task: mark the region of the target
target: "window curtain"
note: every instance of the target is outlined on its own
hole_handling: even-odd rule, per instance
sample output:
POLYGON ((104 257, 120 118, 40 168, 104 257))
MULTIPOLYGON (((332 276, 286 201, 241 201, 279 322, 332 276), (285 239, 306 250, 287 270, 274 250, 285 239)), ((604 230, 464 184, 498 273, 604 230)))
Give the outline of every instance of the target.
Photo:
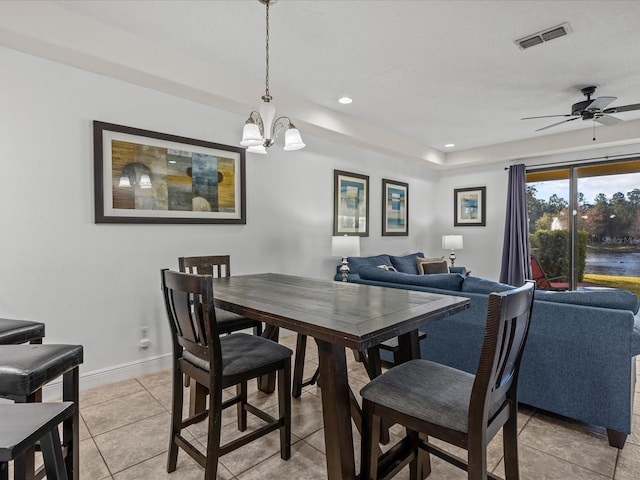
POLYGON ((509 172, 507 202, 500 282, 516 286, 524 285, 526 279, 532 278, 529 251, 528 218, 526 183, 526 168, 524 164, 510 166, 509 172))

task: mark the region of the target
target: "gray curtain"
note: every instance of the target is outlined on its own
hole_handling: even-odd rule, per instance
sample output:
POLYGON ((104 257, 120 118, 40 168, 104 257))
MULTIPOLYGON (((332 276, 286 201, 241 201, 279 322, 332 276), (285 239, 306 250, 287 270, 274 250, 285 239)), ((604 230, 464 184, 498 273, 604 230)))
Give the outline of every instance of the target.
POLYGON ((500 282, 516 286, 522 286, 526 280, 532 277, 529 253, 529 243, 527 209, 526 176, 526 167, 522 164, 510 166, 509 171, 506 217, 500 278, 500 282))

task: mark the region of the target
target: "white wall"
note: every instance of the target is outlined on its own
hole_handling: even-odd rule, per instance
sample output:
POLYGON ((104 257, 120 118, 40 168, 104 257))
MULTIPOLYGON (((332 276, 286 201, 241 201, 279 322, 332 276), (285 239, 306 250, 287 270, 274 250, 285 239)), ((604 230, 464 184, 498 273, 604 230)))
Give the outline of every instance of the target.
MULTIPOLYGON (((436 228, 431 242, 441 241, 441 234, 456 234, 463 235, 464 249, 456 252, 456 265, 464 266, 472 271, 472 275, 495 280, 499 279, 505 221, 508 172, 503 169, 507 164, 503 163, 488 166, 450 170, 442 173, 437 186, 437 194, 443 207, 436 210, 436 228), (486 226, 476 226, 454 227, 453 190, 457 188, 479 187, 486 186, 486 226)), ((447 256, 447 252, 442 252, 447 256)))
POLYGON ((437 217, 437 174, 369 151, 324 141, 305 134, 306 150, 284 153, 279 145, 272 148, 268 156, 247 155, 247 225, 95 225, 93 218, 93 179, 92 120, 98 120, 235 146, 246 118, 161 93, 0 47, 0 226, 0 317, 45 321, 47 343, 77 343, 85 346, 85 361, 81 371, 83 389, 164 366, 170 346, 160 291, 159 270, 163 267, 177 268, 178 255, 230 253, 234 275, 268 271, 330 279, 338 260, 330 257, 333 210, 333 169, 339 169, 370 175, 370 237, 362 239, 362 254, 401 253, 423 249, 428 254, 441 254, 437 217), (410 183, 410 237, 381 237, 381 178, 389 178, 410 183), (138 349, 139 326, 148 326, 152 345, 147 351, 138 349))

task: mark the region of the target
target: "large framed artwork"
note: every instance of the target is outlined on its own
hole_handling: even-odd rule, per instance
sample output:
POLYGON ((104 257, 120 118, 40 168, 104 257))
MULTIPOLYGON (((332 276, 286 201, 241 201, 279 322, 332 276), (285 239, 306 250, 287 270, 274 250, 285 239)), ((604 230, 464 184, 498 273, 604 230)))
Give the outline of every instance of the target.
POLYGON ((93 125, 94 143, 95 223, 193 223, 246 224, 245 188, 245 149, 130 127, 94 121, 93 125))
POLYGON ((368 236, 369 218, 369 176, 334 170, 334 236, 342 235, 346 235, 368 236))
POLYGON ((382 182, 382 236, 408 236, 408 231, 409 197, 408 199, 409 187, 406 183, 383 179, 382 182))
POLYGON ((454 226, 486 226, 486 187, 479 187, 454 189, 454 226))

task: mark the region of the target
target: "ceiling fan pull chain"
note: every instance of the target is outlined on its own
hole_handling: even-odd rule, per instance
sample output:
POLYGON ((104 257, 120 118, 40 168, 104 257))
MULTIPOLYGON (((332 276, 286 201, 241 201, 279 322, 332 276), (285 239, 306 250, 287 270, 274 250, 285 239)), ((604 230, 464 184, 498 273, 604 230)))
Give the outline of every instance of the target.
POLYGON ((595 129, 596 125, 595 126, 596 121, 595 123, 595 119, 594 117, 593 124, 593 139, 591 140, 596 141, 595 129))

